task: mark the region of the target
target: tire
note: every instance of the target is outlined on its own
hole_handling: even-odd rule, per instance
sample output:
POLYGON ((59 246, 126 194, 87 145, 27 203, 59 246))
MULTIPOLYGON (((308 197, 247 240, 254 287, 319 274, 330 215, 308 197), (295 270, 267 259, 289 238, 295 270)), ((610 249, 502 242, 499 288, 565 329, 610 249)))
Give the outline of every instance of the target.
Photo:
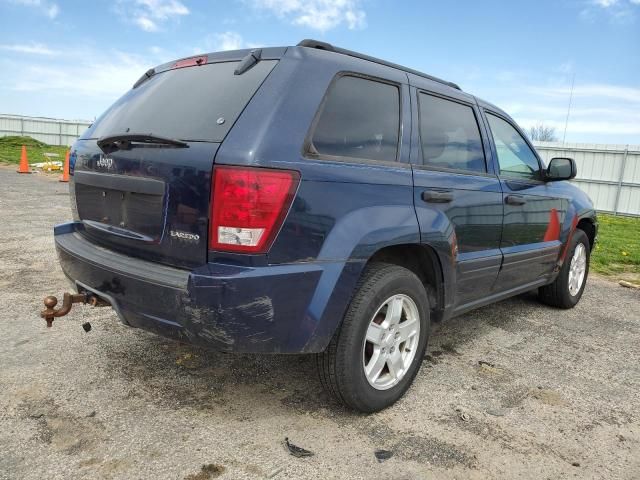
POLYGON ((430 325, 429 312, 429 301, 423 284, 413 272, 397 265, 382 263, 373 263, 366 268, 341 325, 325 351, 316 356, 319 375, 324 388, 334 397, 348 407, 366 413, 382 410, 396 402, 408 389, 420 368, 427 345, 430 325), (376 372, 382 363, 384 365, 376 379, 376 372), (371 370, 368 379, 365 367, 371 370), (375 344, 368 339, 376 337, 375 344), (393 313, 400 311, 400 316, 393 313))
POLYGON ((573 308, 579 301, 583 293, 587 280, 589 270, 590 256, 590 244, 587 236, 581 229, 576 229, 573 233, 568 247, 566 256, 561 269, 554 282, 538 289, 538 293, 540 301, 548 305, 564 309, 573 308), (570 286, 570 277, 575 279, 575 272, 572 276, 572 268, 573 262, 578 262, 576 251, 580 251, 581 248, 584 253, 584 274, 582 278, 581 283, 576 291, 576 285, 570 286))

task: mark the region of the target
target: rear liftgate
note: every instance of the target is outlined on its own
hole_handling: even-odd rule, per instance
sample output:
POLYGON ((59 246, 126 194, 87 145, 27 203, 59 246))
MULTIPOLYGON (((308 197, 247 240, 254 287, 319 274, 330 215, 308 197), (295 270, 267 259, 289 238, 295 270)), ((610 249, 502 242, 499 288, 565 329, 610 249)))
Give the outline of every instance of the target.
MULTIPOLYGON (((72 186, 78 215, 85 227, 83 234, 89 240, 130 256, 152 260, 151 255, 161 256, 165 263, 182 268, 191 268, 207 262, 207 242, 184 242, 185 234, 196 239, 206 237, 209 211, 210 175, 217 149, 235 121, 277 62, 279 56, 264 59, 260 48, 235 61, 218 60, 198 56, 180 60, 159 70, 150 70, 74 144, 75 163, 72 186)), ((261 203, 259 221, 246 225, 234 217, 235 210, 216 217, 220 222, 215 241, 233 251, 255 252, 263 250, 272 239, 269 227, 281 219, 261 203)), ((265 169, 256 170, 222 169, 218 179, 222 186, 233 187, 235 182, 251 179, 269 189, 276 189, 283 201, 290 200, 293 175, 265 169)), ((87 290, 76 293, 64 293, 62 307, 56 308, 58 300, 54 295, 44 298, 45 308, 40 314, 50 328, 55 318, 66 316, 77 302, 96 306, 110 306, 110 300, 87 290)), ((232 198, 236 207, 246 198, 232 198)), ((88 332, 91 326, 86 322, 83 326, 88 332)))

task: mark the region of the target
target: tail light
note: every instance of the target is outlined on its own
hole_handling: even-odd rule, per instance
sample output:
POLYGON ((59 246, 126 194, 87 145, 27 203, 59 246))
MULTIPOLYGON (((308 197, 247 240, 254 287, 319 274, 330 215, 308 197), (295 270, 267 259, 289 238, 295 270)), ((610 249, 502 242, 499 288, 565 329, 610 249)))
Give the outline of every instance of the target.
POLYGON ((213 250, 249 253, 266 253, 279 230, 291 204, 299 181, 299 173, 295 171, 248 167, 222 166, 215 166, 212 182, 210 228, 209 233, 209 248, 213 250))

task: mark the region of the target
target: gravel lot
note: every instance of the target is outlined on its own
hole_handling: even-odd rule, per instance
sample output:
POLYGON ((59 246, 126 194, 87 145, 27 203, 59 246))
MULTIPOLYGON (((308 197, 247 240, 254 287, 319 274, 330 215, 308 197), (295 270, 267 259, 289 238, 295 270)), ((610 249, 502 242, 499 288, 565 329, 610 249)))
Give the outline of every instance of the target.
POLYGON ((428 354, 413 387, 399 404, 378 414, 363 416, 346 411, 323 394, 311 356, 243 356, 225 355, 183 345, 121 325, 112 310, 79 306, 48 330, 38 315, 45 294, 60 294, 69 287, 55 259, 51 226, 69 218, 67 186, 43 175, 16 175, 13 168, 1 167, 0 172, 0 388, 0 479, 125 478, 181 479, 304 478, 474 479, 479 478, 640 478, 640 291, 627 289, 603 279, 591 277, 580 305, 570 311, 559 311, 541 305, 529 294, 467 314, 434 328, 428 354), (316 454, 308 458, 293 458, 282 445, 285 437, 316 454), (392 451, 394 456, 381 464, 373 455, 378 448, 392 451), (81 322, 90 320, 94 329, 85 334, 81 322))

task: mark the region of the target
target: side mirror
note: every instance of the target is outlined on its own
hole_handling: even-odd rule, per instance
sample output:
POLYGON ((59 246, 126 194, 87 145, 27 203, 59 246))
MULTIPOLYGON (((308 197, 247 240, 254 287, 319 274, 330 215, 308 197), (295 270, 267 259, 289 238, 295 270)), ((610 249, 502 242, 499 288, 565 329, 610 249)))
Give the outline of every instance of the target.
POLYGON ((575 161, 571 158, 563 158, 557 157, 550 160, 546 173, 545 180, 548 181, 552 181, 569 180, 575 177, 577 173, 577 169, 575 161))

